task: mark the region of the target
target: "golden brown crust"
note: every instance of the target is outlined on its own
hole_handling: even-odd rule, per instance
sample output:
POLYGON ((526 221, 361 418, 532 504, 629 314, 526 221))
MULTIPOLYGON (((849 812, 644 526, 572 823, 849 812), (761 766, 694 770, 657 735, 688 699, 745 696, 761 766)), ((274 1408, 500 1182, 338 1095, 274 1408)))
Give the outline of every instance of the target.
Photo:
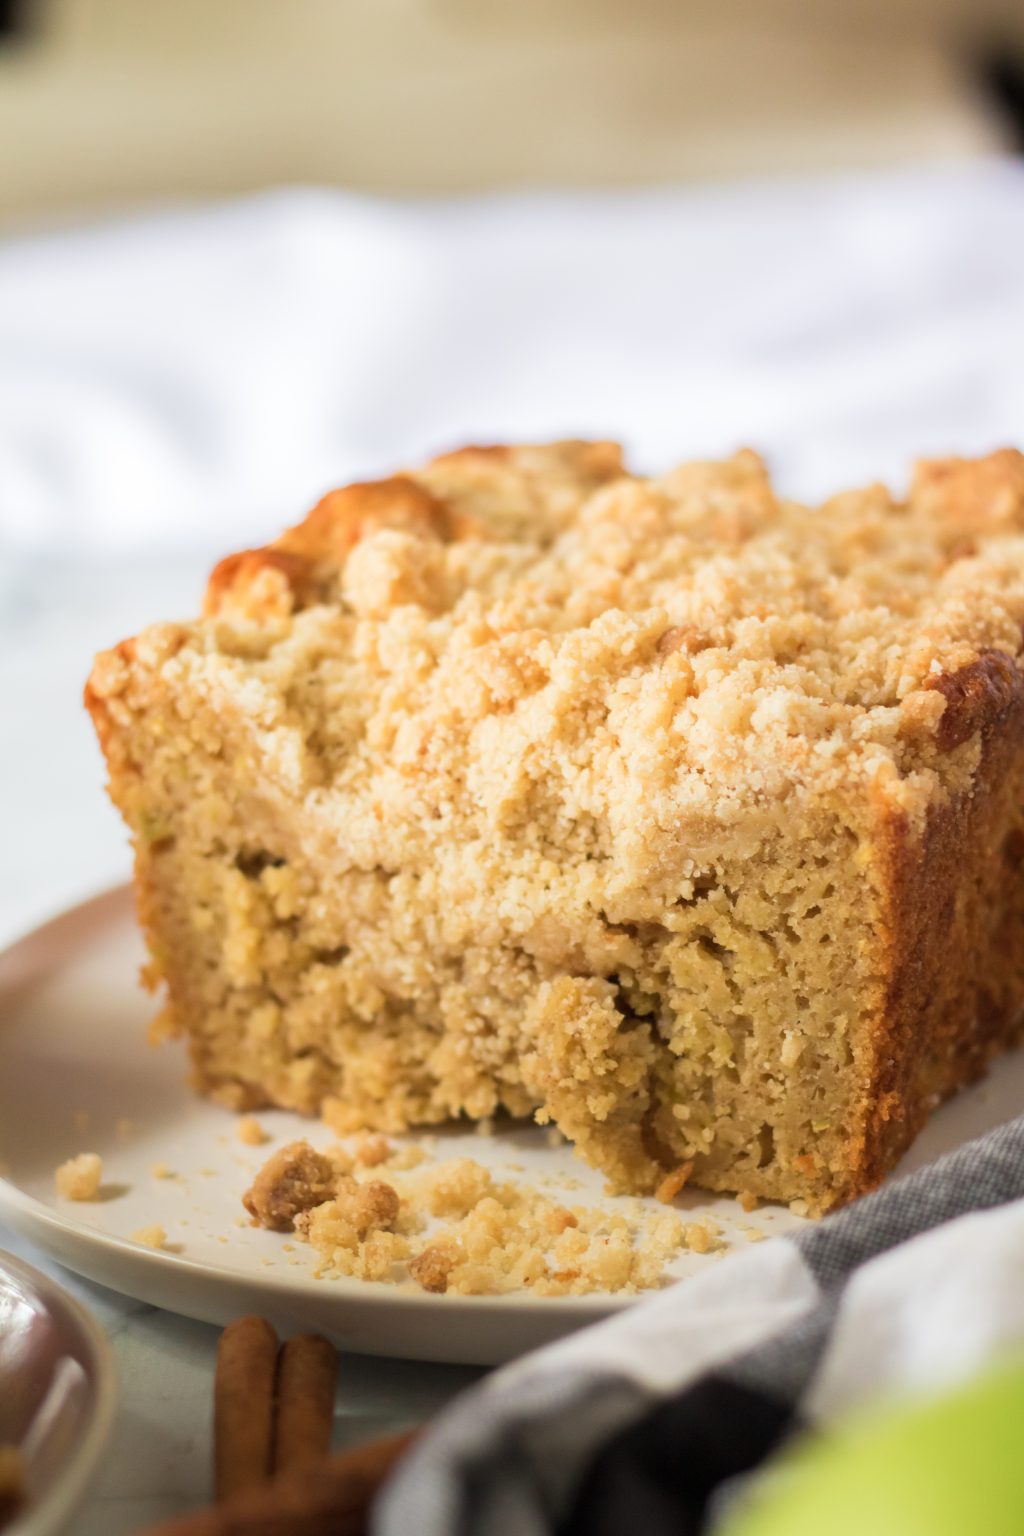
POLYGON ((559 478, 583 492, 624 474, 620 446, 610 442, 567 441, 533 449, 499 445, 463 448, 434 458, 419 475, 401 474, 379 481, 354 484, 328 492, 304 519, 268 546, 228 556, 213 570, 202 609, 207 617, 226 612, 253 620, 279 618, 329 595, 332 576, 336 576, 357 542, 383 529, 444 541, 489 537, 488 520, 474 515, 474 488, 477 481, 492 482, 495 465, 511 478, 526 481, 559 478), (455 492, 439 496, 430 487, 431 478, 455 492))
POLYGON ((400 475, 382 481, 357 484, 331 491, 319 501, 304 521, 286 532, 277 543, 283 548, 332 565, 341 564, 355 543, 373 533, 386 528, 422 536, 443 537, 445 530, 445 508, 441 502, 410 476, 400 475))
POLYGON ((428 468, 438 470, 472 471, 482 466, 487 471, 496 463, 509 468, 532 466, 549 475, 556 466, 568 477, 592 488, 620 477, 625 473, 621 445, 609 440, 565 440, 561 442, 530 449, 508 444, 471 445, 439 455, 432 460, 428 468))
POLYGON ((883 823, 881 837, 885 915, 886 984, 874 1025, 874 1062, 863 1103, 863 1160, 850 1194, 862 1193, 876 1185, 918 1133, 937 1104, 981 1075, 992 1056, 1019 1040, 1024 1022, 1024 881, 1014 851, 1024 848, 1024 677, 1001 656, 987 658, 943 680, 955 714, 954 746, 967 738, 961 732, 981 732, 981 757, 971 790, 930 809, 923 838, 914 836, 904 815, 889 814, 883 823))
POLYGON ((122 685, 135 656, 135 638, 130 638, 97 655, 84 689, 83 700, 97 734, 100 746, 110 769, 114 770, 117 747, 114 727, 107 701, 122 685))
POLYGON ((203 603, 203 616, 212 617, 229 608, 235 613, 252 619, 282 617, 313 600, 318 591, 315 563, 309 558, 284 548, 269 546, 228 555, 211 572, 203 603))
POLYGON ((351 549, 362 539, 385 528, 425 537, 445 537, 446 517, 444 505, 409 476, 396 476, 381 481, 356 484, 329 492, 314 507, 305 519, 270 545, 224 558, 212 572, 203 605, 207 617, 227 611, 252 619, 280 617, 327 595, 331 578, 344 563, 351 549))
POLYGON ((941 693, 946 702, 936 735, 936 743, 940 752, 950 752, 980 731, 995 729, 1004 714, 1019 701, 1024 679, 1011 657, 1000 651, 986 650, 972 663, 951 673, 941 673, 926 679, 924 687, 941 693))
POLYGON ((1019 450, 1006 448, 977 459, 953 457, 919 462, 915 469, 911 498, 954 528, 961 542, 976 533, 985 534, 1018 531, 1024 528, 1024 455, 1019 450))

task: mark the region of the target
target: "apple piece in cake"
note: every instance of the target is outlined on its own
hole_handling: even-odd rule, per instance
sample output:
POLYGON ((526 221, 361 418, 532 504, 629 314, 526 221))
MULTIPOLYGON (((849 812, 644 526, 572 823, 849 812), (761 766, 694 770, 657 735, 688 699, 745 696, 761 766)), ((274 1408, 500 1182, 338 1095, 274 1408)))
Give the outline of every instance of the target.
POLYGON ((97 658, 86 695, 109 766, 111 795, 131 829, 151 982, 166 984, 165 1029, 188 1038, 197 1086, 242 1109, 273 1103, 327 1116, 335 1129, 387 1131, 503 1111, 553 1122, 618 1189, 651 1190, 686 1163, 697 1186, 829 1207, 875 1185, 912 1139, 933 1107, 1018 1036, 1024 994, 1024 458, 1014 452, 922 464, 905 501, 874 485, 811 509, 779 498, 753 452, 644 479, 627 473, 613 444, 565 443, 546 447, 467 449, 390 480, 335 491, 272 546, 230 557, 213 572, 202 619, 153 627, 97 658))

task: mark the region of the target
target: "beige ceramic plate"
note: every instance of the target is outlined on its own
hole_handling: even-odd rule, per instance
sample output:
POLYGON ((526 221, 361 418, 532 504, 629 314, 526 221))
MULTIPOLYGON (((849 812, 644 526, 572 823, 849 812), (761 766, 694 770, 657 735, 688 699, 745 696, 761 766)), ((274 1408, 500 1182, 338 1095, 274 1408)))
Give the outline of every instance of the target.
MULTIPOLYGON (((216 1324, 255 1309, 283 1325, 324 1329, 345 1349, 453 1362, 498 1363, 630 1303, 612 1296, 548 1299, 525 1296, 458 1298, 355 1280, 317 1280, 308 1248, 244 1224, 240 1198, 255 1169, 275 1147, 303 1135, 322 1145, 333 1139, 322 1127, 281 1111, 259 1114, 273 1140, 262 1148, 244 1147, 234 1138, 234 1116, 188 1091, 181 1045, 148 1046, 145 1036, 153 1005, 136 984, 141 951, 126 890, 88 901, 23 939, 0 959, 0 1153, 8 1177, 0 1181, 0 1216, 57 1259, 83 1275, 144 1301, 216 1324), (53 1177, 55 1165, 84 1149, 102 1154, 105 1174, 101 1201, 79 1205, 57 1198, 53 1177), (164 1226, 174 1251, 155 1252, 132 1241, 131 1233, 154 1222, 164 1226), (178 1177, 157 1180, 151 1170, 164 1163, 178 1177)), ((543 1132, 529 1127, 482 1137, 466 1132, 437 1137, 437 1156, 470 1155, 515 1178, 548 1181, 556 1190, 577 1179, 574 1200, 599 1199, 602 1179, 575 1159, 569 1147, 551 1148, 543 1132)), ((1017 1112, 1024 1101, 1024 1054, 1003 1061, 988 1082, 941 1111, 911 1154, 915 1166, 1017 1112)), ((746 1216, 734 1201, 691 1192, 683 1197, 691 1219, 711 1214, 731 1244, 744 1246, 757 1231, 769 1236, 800 1224, 785 1210, 770 1207, 746 1216)), ((679 1279, 718 1260, 687 1253, 672 1268, 679 1279)))
POLYGON ((110 1432, 116 1395, 114 1369, 109 1347, 100 1328, 77 1303, 52 1280, 14 1257, 0 1253, 0 1442, 17 1446, 24 1458, 28 1497, 22 1512, 5 1530, 5 1536, 48 1536, 67 1527, 87 1488, 110 1432))

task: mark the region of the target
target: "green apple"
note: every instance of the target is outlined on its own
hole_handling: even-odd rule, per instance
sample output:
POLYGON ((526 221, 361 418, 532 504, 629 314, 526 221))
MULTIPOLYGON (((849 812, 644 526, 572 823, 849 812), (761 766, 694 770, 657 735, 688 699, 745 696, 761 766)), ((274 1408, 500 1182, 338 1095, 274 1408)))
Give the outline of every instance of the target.
POLYGON ((1021 1536, 1024 1531, 1024 1364, 983 1376, 955 1392, 895 1410, 862 1414, 835 1430, 807 1435, 772 1464, 740 1500, 715 1536, 1021 1536))

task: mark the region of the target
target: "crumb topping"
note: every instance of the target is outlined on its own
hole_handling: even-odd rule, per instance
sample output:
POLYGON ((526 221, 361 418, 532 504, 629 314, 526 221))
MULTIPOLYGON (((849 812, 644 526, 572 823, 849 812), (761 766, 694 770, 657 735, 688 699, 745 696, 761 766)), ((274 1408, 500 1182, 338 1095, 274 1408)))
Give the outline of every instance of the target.
MULTIPOLYGON (((972 768, 969 742, 958 754, 941 728, 950 700, 934 682, 994 652, 1018 669, 1024 606, 1024 476, 1019 455, 1005 453, 969 466, 923 464, 905 502, 876 485, 810 509, 776 496, 760 458, 747 450, 722 463, 692 463, 654 480, 626 474, 609 445, 558 445, 550 449, 468 450, 398 479, 334 493, 273 548, 247 556, 264 585, 222 571, 211 584, 211 616, 198 624, 150 628, 135 643, 135 658, 257 722, 264 768, 318 809, 324 837, 341 825, 354 864, 415 870, 440 860, 453 880, 478 878, 489 857, 516 858, 537 879, 547 848, 559 848, 562 878, 599 852, 627 881, 649 876, 651 848, 700 849, 710 820, 727 826, 745 806, 863 781, 911 809, 972 768), (306 573, 301 582, 279 566, 285 555, 306 573), (271 578, 282 588, 273 601, 263 588, 271 578)), ((92 686, 109 698, 126 685, 125 661, 111 652, 98 664, 92 686)), ((668 873, 677 884, 688 856, 677 852, 668 873)))

